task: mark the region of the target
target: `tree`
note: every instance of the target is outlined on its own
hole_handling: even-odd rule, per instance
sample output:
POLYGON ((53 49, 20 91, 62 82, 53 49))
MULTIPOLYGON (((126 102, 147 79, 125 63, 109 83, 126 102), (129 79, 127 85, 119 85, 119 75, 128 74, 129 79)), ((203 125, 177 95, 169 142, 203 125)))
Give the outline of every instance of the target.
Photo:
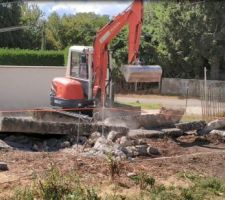
POLYGON ((28 26, 28 28, 24 29, 22 33, 22 40, 23 44, 22 44, 21 48, 32 49, 40 49, 42 44, 42 35, 44 30, 43 29, 44 20, 42 19, 43 15, 43 13, 39 8, 38 6, 33 4, 34 5, 29 6, 26 4, 25 4, 21 6, 21 11, 20 24, 28 26))
POLYGON ((63 39, 64 32, 65 28, 63 26, 60 16, 55 12, 53 12, 48 18, 46 25, 46 30, 47 44, 47 48, 52 49, 61 49, 65 48, 65 43, 63 39))
POLYGON ((47 42, 48 48, 61 49, 63 49, 68 46, 75 45, 92 45, 94 40, 94 38, 98 30, 109 21, 109 17, 107 16, 103 16, 97 15, 93 13, 78 13, 75 15, 65 15, 61 17, 54 12, 49 17, 46 25, 47 27, 47 32, 46 30, 47 38, 47 42))
POLYGON ((224 21, 225 17, 224 2, 204 2, 193 4, 188 2, 182 3, 167 2, 153 3, 148 3, 145 7, 145 20, 144 27, 146 38, 142 46, 145 51, 142 50, 144 55, 144 59, 162 65, 166 76, 169 77, 194 78, 201 78, 203 75, 203 67, 207 67, 211 72, 211 79, 219 79, 219 71, 224 61, 224 49, 225 45, 224 28, 224 21), (152 56, 146 56, 147 52, 152 56))
MULTIPOLYGON (((12 0, 8 0, 7 2, 0 0, 0 28, 10 27, 14 26, 18 26, 20 25, 20 21, 21 11, 20 7, 23 1, 19 0, 16 2, 12 0)), ((22 34, 21 30, 18 30, 14 32, 6 32, 0 33, 0 47, 6 47, 11 48, 20 46, 21 42, 21 34, 22 34)))

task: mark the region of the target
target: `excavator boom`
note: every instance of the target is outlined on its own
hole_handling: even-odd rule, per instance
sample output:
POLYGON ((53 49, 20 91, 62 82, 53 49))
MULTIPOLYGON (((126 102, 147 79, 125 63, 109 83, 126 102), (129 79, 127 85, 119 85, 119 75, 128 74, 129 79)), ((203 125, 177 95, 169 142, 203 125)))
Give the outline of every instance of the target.
POLYGON ((105 93, 105 89, 107 72, 108 60, 108 53, 107 46, 117 35, 126 24, 129 28, 129 42, 128 47, 129 45, 128 56, 128 64, 134 64, 138 56, 138 52, 140 43, 140 39, 143 17, 143 0, 135 0, 126 10, 117 16, 107 24, 103 28, 99 30, 96 36, 94 43, 93 69, 95 74, 94 91, 95 95, 99 90, 101 94, 101 100, 103 104, 105 93))

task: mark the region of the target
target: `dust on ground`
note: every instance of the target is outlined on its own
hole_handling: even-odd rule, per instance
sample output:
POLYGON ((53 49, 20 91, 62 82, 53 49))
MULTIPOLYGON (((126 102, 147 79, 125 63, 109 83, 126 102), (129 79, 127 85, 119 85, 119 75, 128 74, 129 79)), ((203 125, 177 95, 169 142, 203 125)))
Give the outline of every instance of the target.
MULTIPOLYGON (((196 114, 200 115, 202 114, 201 101, 200 99, 192 97, 188 97, 186 100, 186 97, 176 96, 156 95, 138 95, 134 94, 130 95, 121 94, 117 94, 115 98, 115 101, 122 103, 127 103, 136 102, 152 104, 159 104, 163 107, 174 108, 186 108, 186 113, 191 114, 196 114)), ((154 112, 155 111, 144 111, 150 113, 154 112)))

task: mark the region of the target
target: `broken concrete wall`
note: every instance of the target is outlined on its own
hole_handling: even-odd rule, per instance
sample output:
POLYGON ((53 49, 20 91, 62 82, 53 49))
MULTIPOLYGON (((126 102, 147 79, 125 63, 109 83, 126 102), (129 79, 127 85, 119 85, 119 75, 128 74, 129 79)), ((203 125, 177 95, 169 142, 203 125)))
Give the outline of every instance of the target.
POLYGON ((129 116, 131 115, 126 116, 114 117, 110 117, 104 120, 105 125, 118 126, 123 126, 127 127, 131 129, 136 129, 143 128, 147 129, 163 127, 174 127, 174 124, 179 122, 182 117, 184 113, 184 109, 171 109, 161 108, 160 112, 157 114, 151 114, 139 115, 129 116))
POLYGON ((31 119, 21 118, 4 117, 1 121, 1 127, 0 132, 12 132, 17 133, 15 132, 31 134, 33 133, 42 134, 48 134, 69 135, 76 135, 79 133, 80 136, 88 136, 92 133, 96 131, 107 133, 108 133, 112 130, 126 134, 128 132, 128 128, 122 127, 116 127, 98 124, 96 123, 67 123, 39 121, 35 121, 31 119))

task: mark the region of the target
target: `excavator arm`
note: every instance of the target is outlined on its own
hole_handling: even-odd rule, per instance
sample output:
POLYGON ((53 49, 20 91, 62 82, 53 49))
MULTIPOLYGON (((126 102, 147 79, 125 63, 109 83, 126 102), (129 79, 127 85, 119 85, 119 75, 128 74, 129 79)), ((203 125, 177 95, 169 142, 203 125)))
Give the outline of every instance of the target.
POLYGON ((95 79, 94 86, 95 90, 101 90, 101 101, 103 105, 105 94, 105 88, 107 72, 108 60, 108 48, 107 50, 108 45, 117 35, 126 24, 129 28, 128 53, 128 64, 134 64, 138 56, 139 47, 140 43, 140 39, 143 17, 143 0, 134 0, 134 2, 123 12, 117 16, 111 21, 98 31, 94 43, 93 65, 93 69, 95 74, 95 79))

